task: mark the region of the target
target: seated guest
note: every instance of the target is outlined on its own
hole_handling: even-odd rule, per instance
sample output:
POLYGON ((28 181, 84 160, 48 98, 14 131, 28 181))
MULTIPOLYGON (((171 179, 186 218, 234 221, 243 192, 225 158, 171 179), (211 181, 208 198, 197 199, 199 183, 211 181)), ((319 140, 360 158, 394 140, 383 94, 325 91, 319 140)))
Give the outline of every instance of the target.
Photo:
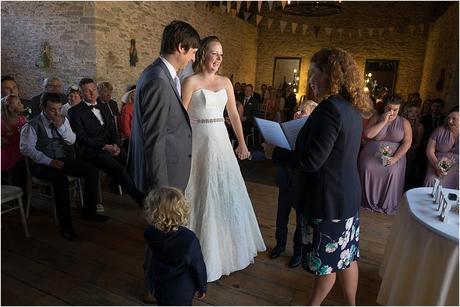
POLYGON ((281 91, 275 90, 277 89, 273 89, 269 92, 268 97, 264 102, 266 104, 264 118, 268 120, 280 122, 280 107, 281 91))
MULTIPOLYGON (((12 76, 6 75, 1 77, 1 96, 2 98, 9 95, 17 96, 21 96, 19 94, 19 89, 16 81, 12 76)), ((31 111, 30 104, 31 106, 31 101, 26 99, 20 98, 21 101, 24 107, 24 113, 23 115, 27 118, 31 118, 31 111)))
POLYGON ((84 190, 84 206, 81 213, 81 218, 85 220, 104 222, 109 218, 96 212, 99 173, 97 169, 79 159, 73 158, 73 153, 70 147, 74 144, 76 137, 70 126, 68 119, 61 116, 62 103, 59 94, 53 93, 43 93, 41 107, 43 111, 24 126, 21 131, 20 144, 21 153, 32 160, 31 172, 33 176, 53 184, 53 196, 62 235, 65 239, 72 240, 77 237, 72 225, 71 211, 70 207, 68 175, 75 177, 84 178, 85 185, 84 190))
POLYGON ((81 98, 78 86, 74 85, 70 87, 69 88, 67 92, 68 99, 68 103, 64 104, 62 107, 61 115, 66 116, 66 118, 68 114, 68 110, 72 107, 80 103, 81 102, 81 98))
POLYGON ((22 115, 24 111, 24 106, 18 96, 8 95, 1 99, 1 137, 0 141, 1 145, 1 169, 3 178, 8 178, 9 180, 8 184, 21 187, 23 191, 23 202, 25 205, 27 198, 27 178, 26 167, 24 158, 19 149, 20 131, 27 121, 25 117, 22 115))
POLYGON ((396 94, 387 94, 383 100, 385 114, 374 114, 369 120, 368 125, 364 131, 365 137, 369 139, 362 149, 358 162, 362 191, 362 206, 378 212, 383 212, 387 214, 394 214, 399 204, 404 188, 404 178, 406 163, 406 153, 410 148, 412 141, 412 132, 410 124, 406 119, 398 115, 402 101, 401 95, 396 94))
POLYGON ((236 82, 234 86, 234 90, 236 102, 237 101, 243 102, 244 98, 244 94, 241 83, 240 82, 236 82))
POLYGON ((80 91, 83 99, 81 103, 70 109, 68 114, 71 125, 76 134, 80 157, 109 175, 116 183, 121 185, 136 202, 140 206, 142 206, 144 195, 135 186, 125 167, 127 161, 124 149, 119 147, 120 143, 119 137, 111 119, 112 117, 107 108, 100 107, 96 100, 97 94, 96 89, 96 85, 92 79, 86 78, 82 78, 79 83, 80 91))
POLYGON ((430 113, 423 116, 422 117, 420 122, 424 127, 423 143, 425 147, 432 133, 435 129, 443 124, 446 116, 442 114, 442 110, 444 106, 444 101, 439 98, 433 100, 430 106, 430 113))
POLYGON ((123 95, 121 99, 123 104, 121 112, 120 123, 121 133, 124 140, 123 144, 125 148, 128 148, 130 136, 131 136, 131 132, 134 108, 135 90, 136 86, 132 86, 130 90, 123 95))
POLYGON ((458 142, 459 136, 459 110, 457 105, 449 111, 445 124, 435 129, 431 135, 426 150, 426 155, 429 162, 426 176, 424 182, 424 186, 432 186, 435 178, 439 178, 443 187, 455 189, 459 189, 459 146, 458 142))
POLYGON ((43 86, 43 92, 33 97, 32 97, 30 105, 31 111, 31 118, 32 118, 41 113, 40 105, 41 99, 41 95, 44 93, 57 93, 61 97, 61 101, 63 105, 67 103, 67 97, 66 95, 62 93, 62 88, 60 79, 56 77, 52 77, 44 79, 43 86))
POLYGON ((297 106, 297 104, 296 95, 293 88, 289 88, 289 93, 286 97, 285 99, 286 101, 284 107, 284 112, 285 120, 288 121, 293 119, 293 115, 297 106))
POLYGON ((204 298, 207 290, 207 277, 206 268, 199 241, 195 234, 185 227, 190 213, 190 208, 182 192, 175 188, 163 187, 152 191, 147 195, 145 214, 149 224, 144 233, 145 241, 152 251, 151 264, 155 271, 150 277, 151 284, 155 285, 155 295, 158 305, 192 305, 193 297, 204 298))
POLYGON ((254 118, 256 114, 258 106, 260 101, 255 94, 254 96, 253 87, 251 84, 247 84, 244 89, 243 108, 244 109, 242 122, 244 134, 245 136, 249 134, 254 126, 254 118))
POLYGON ((406 107, 403 113, 403 117, 407 119, 411 125, 412 135, 412 144, 406 155, 405 189, 406 190, 421 186, 423 178, 420 177, 422 176, 420 173, 421 169, 420 167, 424 160, 420 155, 421 151, 419 149, 422 141, 423 135, 423 126, 420 122, 420 109, 417 103, 418 103, 416 99, 414 99, 413 102, 406 107))
POLYGON ((100 82, 97 86, 97 91, 99 96, 97 99, 97 103, 106 107, 110 114, 113 122, 117 131, 118 131, 120 125, 119 124, 120 110, 119 112, 118 103, 112 99, 113 87, 110 82, 104 81, 106 82, 100 82))

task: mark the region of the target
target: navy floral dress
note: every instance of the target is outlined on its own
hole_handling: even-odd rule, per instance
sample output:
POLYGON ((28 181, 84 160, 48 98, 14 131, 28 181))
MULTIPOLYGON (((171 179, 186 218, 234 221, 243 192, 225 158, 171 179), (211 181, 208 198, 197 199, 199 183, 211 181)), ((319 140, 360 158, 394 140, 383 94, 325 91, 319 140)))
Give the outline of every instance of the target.
POLYGON ((313 218, 304 219, 302 227, 302 264, 304 269, 309 272, 316 275, 326 275, 349 267, 351 263, 359 258, 359 212, 353 217, 342 220, 325 220, 313 218))

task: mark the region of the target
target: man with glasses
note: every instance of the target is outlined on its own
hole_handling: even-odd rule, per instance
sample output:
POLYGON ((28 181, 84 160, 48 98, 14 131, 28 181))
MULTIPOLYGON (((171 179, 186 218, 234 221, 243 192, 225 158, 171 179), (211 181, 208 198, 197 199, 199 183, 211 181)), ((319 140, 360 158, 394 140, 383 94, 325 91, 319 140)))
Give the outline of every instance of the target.
POLYGON ((54 93, 59 94, 60 97, 63 104, 66 104, 68 100, 66 95, 62 93, 62 87, 60 79, 56 77, 49 77, 51 78, 46 78, 43 83, 43 92, 35 96, 31 99, 31 105, 30 105, 32 112, 32 117, 34 117, 39 114, 40 114, 41 111, 40 106, 40 99, 43 93, 54 93))

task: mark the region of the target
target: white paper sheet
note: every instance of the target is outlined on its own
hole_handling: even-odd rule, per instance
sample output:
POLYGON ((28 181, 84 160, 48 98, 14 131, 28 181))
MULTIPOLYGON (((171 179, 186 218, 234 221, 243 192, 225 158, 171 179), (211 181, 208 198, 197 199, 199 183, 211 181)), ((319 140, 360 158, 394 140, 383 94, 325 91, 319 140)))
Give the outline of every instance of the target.
POLYGON ((255 117, 255 121, 258 126, 261 133, 266 143, 267 143, 290 150, 294 150, 297 136, 300 130, 306 122, 307 118, 303 118, 286 122, 281 124, 277 122, 267 120, 255 117))

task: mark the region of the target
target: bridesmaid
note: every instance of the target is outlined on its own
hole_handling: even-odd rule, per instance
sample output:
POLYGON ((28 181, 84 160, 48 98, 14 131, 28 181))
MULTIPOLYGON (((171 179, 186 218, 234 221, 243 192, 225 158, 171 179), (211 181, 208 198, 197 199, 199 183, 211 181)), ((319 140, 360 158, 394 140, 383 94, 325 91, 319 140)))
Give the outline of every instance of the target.
POLYGON ((458 140, 459 132, 459 110, 457 105, 449 111, 445 124, 435 129, 431 135, 427 146, 426 153, 429 163, 428 162, 427 173, 424 182, 424 186, 432 186, 435 178, 441 177, 442 186, 448 188, 459 189, 459 172, 458 174, 459 150, 458 140), (446 171, 442 170, 438 165, 440 159, 445 157, 455 163, 446 171))
POLYGON ((383 100, 384 114, 374 114, 369 121, 364 133, 365 137, 370 139, 364 146, 361 152, 358 163, 362 189, 362 206, 378 212, 383 212, 387 214, 395 214, 404 189, 404 181, 406 162, 406 153, 410 147, 412 142, 412 130, 409 122, 398 114, 403 100, 399 94, 387 94, 383 100), (386 159, 385 166, 381 154, 381 148, 388 146, 390 150, 390 158, 386 159))

